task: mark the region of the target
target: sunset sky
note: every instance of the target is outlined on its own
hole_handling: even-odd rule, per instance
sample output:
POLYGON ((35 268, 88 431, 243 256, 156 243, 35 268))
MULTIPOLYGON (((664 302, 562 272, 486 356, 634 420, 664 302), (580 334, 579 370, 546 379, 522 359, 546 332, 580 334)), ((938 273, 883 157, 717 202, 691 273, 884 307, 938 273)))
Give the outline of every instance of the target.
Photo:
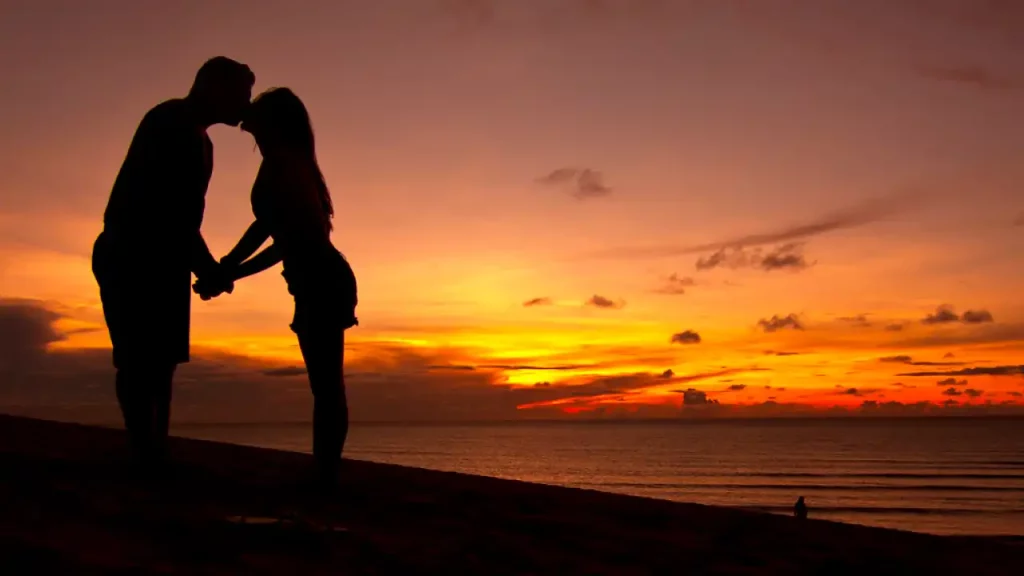
MULTIPOLYGON (((355 419, 590 417, 879 413, 1024 412, 1024 4, 1013 0, 661 0, 307 0, 299 1, 13 0, 0 9, 0 354, 0 410, 109 415, 113 400, 109 346, 89 257, 111 186, 138 121, 155 103, 185 94, 200 63, 220 54, 248 63, 256 74, 256 91, 287 85, 307 102, 317 135, 319 160, 336 204, 334 241, 357 271, 360 326, 349 331, 346 362, 355 419)), ((193 363, 180 370, 176 414, 197 419, 304 418, 309 396, 290 320, 291 302, 278 268, 239 283, 232 295, 193 304, 193 363)), ((211 129, 216 161, 202 230, 215 256, 229 250, 252 219, 248 194, 260 160, 250 135, 220 125, 211 129)))

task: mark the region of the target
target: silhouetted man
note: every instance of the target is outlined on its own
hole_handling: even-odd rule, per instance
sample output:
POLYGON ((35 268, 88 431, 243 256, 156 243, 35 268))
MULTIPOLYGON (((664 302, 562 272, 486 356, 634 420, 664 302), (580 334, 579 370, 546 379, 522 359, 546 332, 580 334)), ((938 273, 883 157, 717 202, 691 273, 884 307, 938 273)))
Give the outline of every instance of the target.
POLYGON ((205 131, 213 124, 239 125, 249 105, 255 77, 248 66, 224 57, 214 57, 202 65, 187 97, 165 101, 149 111, 138 126, 109 198, 104 217, 104 228, 94 244, 93 271, 98 283, 106 321, 113 346, 113 363, 117 370, 116 392, 133 453, 145 463, 157 462, 164 456, 170 413, 172 380, 177 364, 189 361, 190 310, 192 275, 230 290, 230 283, 223 276, 219 263, 213 258, 200 231, 213 164, 212 144, 205 131))

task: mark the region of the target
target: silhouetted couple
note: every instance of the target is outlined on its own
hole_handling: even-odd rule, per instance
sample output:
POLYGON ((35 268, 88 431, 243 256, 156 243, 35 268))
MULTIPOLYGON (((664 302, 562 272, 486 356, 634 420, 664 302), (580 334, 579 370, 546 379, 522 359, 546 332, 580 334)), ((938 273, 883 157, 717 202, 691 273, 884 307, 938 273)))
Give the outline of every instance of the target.
POLYGON ((193 290, 205 300, 233 290, 234 282, 283 262, 283 275, 296 304, 291 328, 297 335, 314 398, 313 451, 322 478, 330 480, 336 476, 348 427, 348 413, 343 376, 344 331, 358 323, 354 315, 357 302, 356 279, 350 266, 330 240, 333 209, 329 192, 318 166, 309 115, 300 99, 287 88, 270 89, 250 102, 255 76, 247 65, 218 56, 203 64, 187 97, 161 103, 147 113, 139 125, 113 187, 104 217, 104 228, 94 245, 93 266, 113 347, 117 395, 133 454, 145 465, 159 464, 165 457, 175 366, 189 361, 190 303, 193 290), (263 157, 250 197, 255 220, 233 249, 218 262, 213 258, 200 231, 213 164, 212 143, 205 130, 216 123, 238 126, 252 134, 263 157), (272 244, 257 253, 269 238, 272 244))

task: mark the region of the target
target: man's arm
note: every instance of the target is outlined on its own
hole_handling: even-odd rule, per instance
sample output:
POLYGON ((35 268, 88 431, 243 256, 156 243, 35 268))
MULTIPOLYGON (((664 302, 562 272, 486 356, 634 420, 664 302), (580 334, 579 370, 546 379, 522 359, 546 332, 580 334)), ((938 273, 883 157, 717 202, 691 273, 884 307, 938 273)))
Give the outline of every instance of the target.
POLYGON ((195 167, 199 170, 190 178, 196 186, 187 192, 193 194, 191 207, 192 213, 191 219, 194 227, 194 232, 190 232, 189 258, 192 270, 197 278, 222 275, 219 264, 212 255, 201 233, 201 226, 205 210, 205 197, 213 167, 213 156, 212 143, 206 134, 202 133, 193 141, 198 149, 193 149, 192 154, 199 153, 196 159, 202 162, 195 167))
POLYGON ((215 276, 221 272, 220 265, 212 255, 200 231, 197 230, 192 237, 189 249, 191 269, 197 278, 201 279, 215 276))

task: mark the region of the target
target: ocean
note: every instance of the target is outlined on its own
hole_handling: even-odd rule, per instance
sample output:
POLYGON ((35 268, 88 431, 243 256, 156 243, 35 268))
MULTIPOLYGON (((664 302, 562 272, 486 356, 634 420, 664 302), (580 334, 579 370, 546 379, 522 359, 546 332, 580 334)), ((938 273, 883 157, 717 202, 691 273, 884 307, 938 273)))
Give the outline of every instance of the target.
MULTIPOLYGON (((797 498, 804 495, 811 517, 939 534, 1024 535, 1024 419, 942 419, 845 419, 647 422, 534 422, 479 424, 353 424, 344 454, 349 458, 459 472, 679 501, 746 508, 789 515, 797 498)), ((264 447, 309 452, 311 433, 309 424, 185 425, 175 427, 174 434, 264 447)))

